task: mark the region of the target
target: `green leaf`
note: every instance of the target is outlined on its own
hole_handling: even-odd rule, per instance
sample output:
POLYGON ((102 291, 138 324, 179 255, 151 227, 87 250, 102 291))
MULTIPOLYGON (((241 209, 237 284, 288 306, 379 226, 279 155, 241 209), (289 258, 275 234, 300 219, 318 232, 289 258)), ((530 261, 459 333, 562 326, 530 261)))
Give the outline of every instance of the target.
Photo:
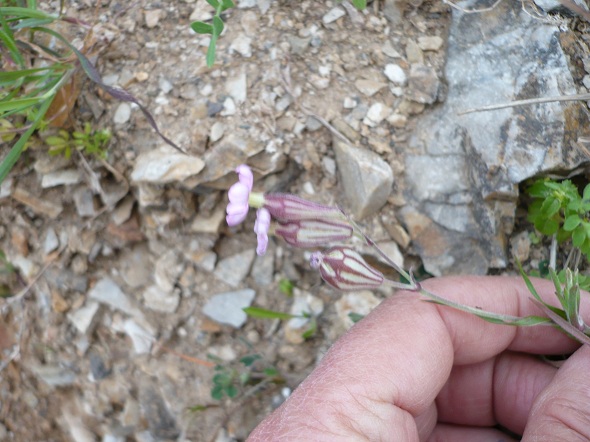
POLYGON ((572 237, 572 243, 574 247, 578 247, 582 246, 582 245, 586 239, 586 232, 583 226, 579 225, 573 232, 572 237))
POLYGON ((548 193, 548 189, 546 185, 545 184, 545 180, 543 179, 539 179, 541 180, 537 180, 534 184, 527 188, 526 192, 532 197, 537 198, 544 198, 546 197, 548 193))
POLYGON ((241 358, 240 361, 244 366, 248 367, 252 365, 256 360, 258 360, 262 359, 261 355, 257 354, 252 354, 254 355, 247 355, 241 358))
POLYGON ((559 227, 559 223, 557 220, 553 219, 546 219, 539 229, 542 233, 549 236, 554 234, 558 231, 559 227))
POLYGON ((214 385, 211 390, 211 397, 216 400, 222 400, 224 396, 225 390, 223 386, 219 385, 214 385))
POLYGON ((208 4, 210 4, 214 9, 215 7, 216 11, 219 6, 219 4, 218 0, 206 0, 208 4))
POLYGON ((61 137, 57 136, 50 136, 46 138, 45 138, 44 142, 49 146, 56 147, 61 147, 65 146, 68 142, 68 141, 61 137))
POLYGON ((188 407, 188 411, 191 412, 200 412, 205 411, 211 407, 208 405, 196 405, 194 406, 188 407))
POLYGON ((202 22, 198 21, 196 21, 190 24, 193 31, 199 34, 212 34, 213 32, 213 26, 207 23, 202 22))
POLYGON ((232 0, 222 0, 221 3, 221 10, 222 12, 235 6, 232 0))
POLYGON ((0 165, 0 184, 2 183, 20 156, 28 140, 41 122, 52 101, 51 99, 46 99, 39 109, 36 118, 30 126, 28 130, 24 133, 14 145, 4 159, 0 165))
POLYGON ((367 5, 367 1, 365 0, 352 0, 352 3, 355 7, 356 8, 360 10, 364 10, 365 9, 367 5))
POLYGON ((279 282, 279 291, 287 296, 291 297, 293 294, 294 285, 293 282, 288 279, 284 278, 282 278, 279 282))
POLYGON ((223 31, 224 27, 224 24, 222 20, 219 16, 214 16, 213 18, 212 31, 213 29, 212 35, 216 36, 216 37, 220 36, 223 31))
POLYGON ((24 18, 47 19, 57 19, 58 17, 54 15, 36 9, 17 7, 0 7, 0 13, 5 16, 12 16, 20 18, 18 19, 24 18))
POLYGON ((299 317, 298 316, 283 312, 274 311, 256 307, 249 307, 242 309, 246 314, 254 318, 267 319, 276 319, 287 320, 292 318, 299 317))
POLYGON ((274 377, 278 375, 279 374, 278 370, 274 367, 268 367, 263 370, 264 375, 268 377, 274 377))
POLYGON ((234 385, 229 385, 225 387, 225 392, 229 398, 233 398, 237 396, 239 392, 238 388, 234 385))
POLYGON ((544 217, 549 218, 558 213, 560 208, 560 201, 557 199, 552 197, 548 197, 543 203, 541 207, 541 212, 544 217))
POLYGON ((366 316, 364 315, 353 312, 352 312, 348 314, 348 317, 353 321, 351 322, 356 323, 363 319, 366 316))
POLYGON ((543 301, 538 293, 534 287, 530 279, 524 271, 524 270, 521 263, 518 259, 516 259, 516 263, 520 273, 529 291, 534 297, 536 299, 540 302, 543 303, 543 301))
POLYGON ((576 214, 573 215, 568 217, 565 221, 563 227, 564 230, 569 231, 573 231, 581 222, 582 221, 580 217, 576 214))
POLYGON ((303 332, 302 336, 304 339, 308 339, 314 336, 317 331, 317 321, 315 317, 311 317, 309 326, 305 332, 303 332))
POLYGON ((233 380, 231 375, 226 372, 216 374, 213 378, 213 383, 218 385, 225 386, 232 384, 233 380))

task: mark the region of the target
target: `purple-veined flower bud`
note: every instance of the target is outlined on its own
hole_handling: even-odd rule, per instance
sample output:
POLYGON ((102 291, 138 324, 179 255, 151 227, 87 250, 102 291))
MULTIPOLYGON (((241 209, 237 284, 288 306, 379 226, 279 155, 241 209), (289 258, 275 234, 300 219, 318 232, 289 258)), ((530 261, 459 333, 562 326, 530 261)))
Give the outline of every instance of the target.
POLYGON ((254 227, 254 231, 257 235, 258 246, 256 250, 257 254, 261 256, 265 254, 268 243, 268 229, 269 231, 271 217, 269 211, 263 208, 257 209, 257 215, 254 227))
POLYGON ((353 227, 347 222, 336 219, 303 219, 303 220, 280 222, 274 229, 273 233, 277 236, 281 237, 289 244, 295 247, 306 248, 311 248, 321 246, 332 242, 349 240, 353 234, 353 227))
POLYGON ((311 255, 310 262, 311 267, 319 270, 321 276, 324 281, 333 287, 340 290, 351 290, 372 289, 377 288, 383 284, 384 278, 383 274, 379 272, 367 264, 360 254, 353 250, 342 246, 338 246, 332 248, 325 252, 315 252, 311 255))
POLYGON ((271 193, 264 195, 264 206, 270 213, 273 218, 281 222, 302 220, 303 219, 346 219, 338 207, 324 205, 305 200, 291 194, 271 193))

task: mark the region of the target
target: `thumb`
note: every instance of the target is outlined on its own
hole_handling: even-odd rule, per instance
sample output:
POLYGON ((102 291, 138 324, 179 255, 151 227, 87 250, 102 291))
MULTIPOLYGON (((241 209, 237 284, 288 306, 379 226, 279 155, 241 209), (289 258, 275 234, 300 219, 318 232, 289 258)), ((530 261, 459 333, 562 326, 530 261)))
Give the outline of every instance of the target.
POLYGON ((590 366, 590 346, 582 345, 560 368, 551 382, 537 397, 532 407, 522 441, 549 441, 553 442, 566 441, 590 441, 590 378, 588 374, 590 366))

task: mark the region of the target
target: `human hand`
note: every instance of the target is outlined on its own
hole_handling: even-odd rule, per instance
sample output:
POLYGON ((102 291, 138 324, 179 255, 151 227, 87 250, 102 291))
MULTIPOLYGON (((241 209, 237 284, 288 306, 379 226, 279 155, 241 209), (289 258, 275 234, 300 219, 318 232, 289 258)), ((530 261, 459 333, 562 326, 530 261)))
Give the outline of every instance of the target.
MULTIPOLYGON (((336 342, 317 367, 282 406, 264 420, 251 434, 248 441, 350 441, 359 440, 382 441, 504 441, 513 440, 495 427, 499 425, 517 434, 523 434, 523 440, 548 441, 590 441, 590 348, 582 346, 558 369, 539 359, 535 354, 561 354, 573 352, 579 345, 554 328, 546 326, 516 327, 492 324, 468 314, 421 300, 416 293, 399 292, 383 303, 336 342)), ((518 278, 494 277, 454 277, 428 280, 423 283, 424 288, 445 298, 498 313, 521 316, 540 314, 522 280, 518 278)), ((543 299, 556 305, 553 283, 537 279, 534 284, 543 299)), ((590 306, 582 301, 581 315, 590 319, 590 306)))

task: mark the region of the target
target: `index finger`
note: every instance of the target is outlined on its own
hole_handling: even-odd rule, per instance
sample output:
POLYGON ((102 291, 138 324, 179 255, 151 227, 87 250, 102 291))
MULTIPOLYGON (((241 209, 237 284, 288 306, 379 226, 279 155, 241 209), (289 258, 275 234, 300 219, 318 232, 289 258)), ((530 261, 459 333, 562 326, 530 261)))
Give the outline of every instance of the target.
MULTIPOLYGON (((253 433, 250 440, 350 440, 356 436, 376 440, 417 440, 419 434, 413 417, 426 414, 448 377, 453 365, 483 361, 507 349, 539 353, 561 353, 573 350, 577 345, 552 327, 543 326, 520 328, 488 323, 472 315, 423 301, 414 293, 400 292, 384 302, 336 342, 318 366, 285 403, 261 424, 253 433)), ((499 277, 454 277, 429 280, 422 284, 426 289, 446 298, 490 311, 515 316, 540 314, 538 309, 529 299, 530 295, 522 279, 499 277)), ((544 299, 555 301, 553 285, 549 281, 534 280, 537 290, 544 299)))

